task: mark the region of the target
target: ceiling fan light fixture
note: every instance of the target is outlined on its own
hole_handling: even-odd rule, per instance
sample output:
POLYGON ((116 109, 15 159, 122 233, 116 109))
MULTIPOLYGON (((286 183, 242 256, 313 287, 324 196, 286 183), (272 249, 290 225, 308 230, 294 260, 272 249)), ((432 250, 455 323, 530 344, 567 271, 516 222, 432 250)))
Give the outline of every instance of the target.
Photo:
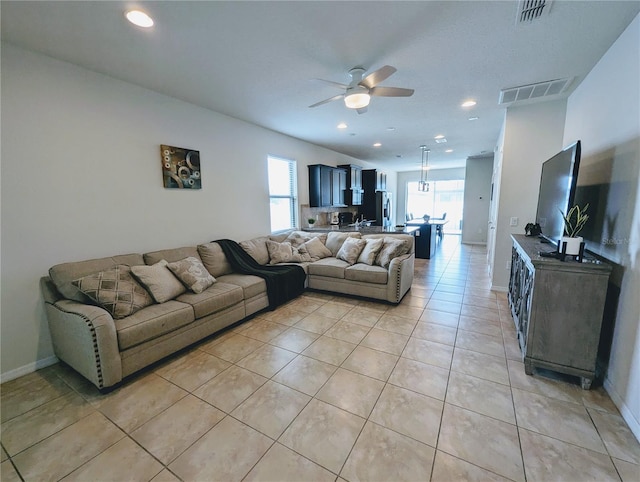
POLYGON ((422 145, 418 147, 421 149, 421 173, 420 180, 418 183, 418 192, 428 192, 429 190, 428 174, 429 166, 429 150, 426 145, 422 145))
POLYGON ((368 106, 370 102, 370 95, 365 92, 356 92, 344 96, 344 100, 346 107, 352 109, 360 109, 368 106))

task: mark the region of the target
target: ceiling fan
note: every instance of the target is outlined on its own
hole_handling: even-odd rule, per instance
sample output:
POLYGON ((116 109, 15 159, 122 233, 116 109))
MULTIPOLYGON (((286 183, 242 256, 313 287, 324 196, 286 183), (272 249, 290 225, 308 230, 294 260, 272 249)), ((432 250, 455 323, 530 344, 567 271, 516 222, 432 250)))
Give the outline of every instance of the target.
POLYGON ((344 93, 334 96, 311 105, 308 107, 313 108, 336 100, 343 99, 347 108, 355 109, 360 114, 365 113, 369 104, 371 96, 398 97, 408 97, 414 94, 414 90, 410 89, 394 87, 378 87, 378 85, 397 71, 395 67, 386 65, 362 78, 366 70, 361 67, 356 67, 350 70, 349 74, 352 80, 348 85, 336 82, 319 79, 315 79, 323 82, 344 89, 344 93))

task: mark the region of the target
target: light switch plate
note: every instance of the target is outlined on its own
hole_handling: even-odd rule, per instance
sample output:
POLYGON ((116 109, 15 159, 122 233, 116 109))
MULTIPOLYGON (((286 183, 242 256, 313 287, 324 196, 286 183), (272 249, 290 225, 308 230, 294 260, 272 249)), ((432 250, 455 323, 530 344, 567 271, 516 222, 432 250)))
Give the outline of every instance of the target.
POLYGON ((513 226, 518 226, 518 217, 511 217, 510 220, 510 226, 515 227, 513 226))

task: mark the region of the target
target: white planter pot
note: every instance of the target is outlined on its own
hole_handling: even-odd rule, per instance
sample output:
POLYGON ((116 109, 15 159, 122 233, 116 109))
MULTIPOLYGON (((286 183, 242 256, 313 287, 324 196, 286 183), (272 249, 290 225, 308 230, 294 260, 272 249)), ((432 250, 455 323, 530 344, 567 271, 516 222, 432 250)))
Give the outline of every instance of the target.
MULTIPOLYGON (((578 255, 580 251, 580 246, 583 241, 583 237, 561 237, 561 243, 565 243, 566 243, 566 253, 564 254, 571 255, 578 255)), ((561 244, 561 249, 563 245, 561 244)))

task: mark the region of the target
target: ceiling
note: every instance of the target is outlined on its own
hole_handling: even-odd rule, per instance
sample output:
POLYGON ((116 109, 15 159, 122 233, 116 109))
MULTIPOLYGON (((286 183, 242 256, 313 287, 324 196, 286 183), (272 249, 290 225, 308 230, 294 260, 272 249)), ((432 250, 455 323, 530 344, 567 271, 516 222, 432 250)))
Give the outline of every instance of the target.
POLYGON ((562 96, 566 97, 582 80, 640 10, 639 1, 553 1, 548 15, 527 24, 516 24, 518 0, 501 1, 279 2, 212 1, 136 2, 127 1, 61 2, 1 2, 2 40, 127 81, 194 104, 397 171, 419 170, 421 143, 431 148, 430 161, 434 168, 463 166, 467 157, 493 153, 506 108, 497 104, 500 89, 568 77, 576 78, 562 96), (342 92, 334 87, 311 79, 318 78, 348 84, 348 70, 359 65, 370 72, 388 64, 399 70, 380 85, 413 88, 416 94, 407 98, 373 97, 367 113, 359 115, 340 100, 311 109, 307 106, 342 92), (125 10, 140 7, 153 17, 156 25, 147 31, 129 24, 123 17, 125 10), (478 101, 475 107, 463 108, 459 104, 470 98, 478 101), (434 137, 440 133, 448 139, 446 144, 435 144, 434 137), (340 121, 349 125, 345 130, 336 129, 340 121))

